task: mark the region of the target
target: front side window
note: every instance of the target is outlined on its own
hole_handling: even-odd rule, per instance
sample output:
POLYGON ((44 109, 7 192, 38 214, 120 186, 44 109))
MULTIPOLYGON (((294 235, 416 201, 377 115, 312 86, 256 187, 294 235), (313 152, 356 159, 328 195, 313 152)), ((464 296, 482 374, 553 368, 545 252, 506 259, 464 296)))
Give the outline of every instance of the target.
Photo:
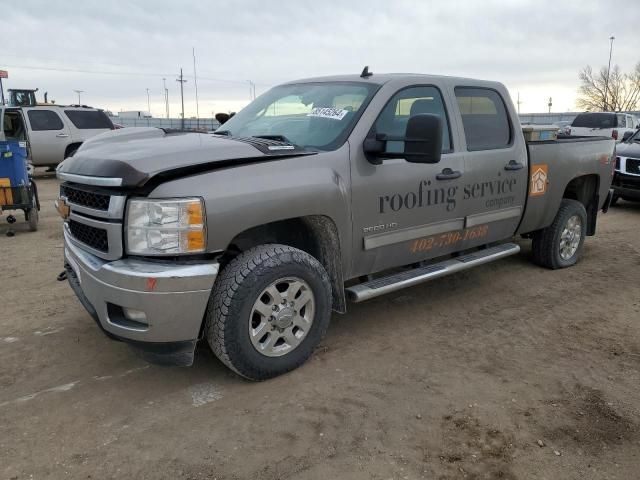
MULTIPOLYGON (((374 126, 375 133, 385 135, 392 138, 404 137, 408 121, 411 116, 419 114, 431 114, 438 115, 442 120, 442 152, 448 152, 452 149, 446 109, 440 92, 435 86, 418 86, 404 89, 395 94, 385 107, 379 116, 374 126)), ((390 140, 386 142, 386 153, 402 153, 404 149, 404 142, 399 140, 390 140)))
POLYGON ((322 150, 333 150, 343 144, 362 112, 377 89, 378 85, 356 82, 321 82, 284 85, 273 88, 255 100, 219 128, 215 133, 240 137, 268 137, 289 142, 303 148, 322 150))
POLYGON ((508 147, 511 143, 511 128, 508 113, 504 102, 498 93, 491 89, 467 87, 456 87, 455 93, 462 120, 468 151, 480 150, 499 149, 508 147))
POLYGON ((28 115, 32 130, 37 131, 56 130, 60 130, 64 128, 64 124, 60 118, 55 112, 48 110, 29 110, 28 115))

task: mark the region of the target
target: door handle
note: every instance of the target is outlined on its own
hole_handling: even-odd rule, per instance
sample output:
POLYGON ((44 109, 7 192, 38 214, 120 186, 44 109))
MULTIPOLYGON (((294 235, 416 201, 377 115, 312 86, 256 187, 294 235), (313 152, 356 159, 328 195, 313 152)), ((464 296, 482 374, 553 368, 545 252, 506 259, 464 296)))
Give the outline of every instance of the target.
POLYGON ((61 138, 66 138, 70 136, 68 134, 60 133, 56 135, 56 137, 61 138))
POLYGON ((510 160, 508 164, 506 165, 505 165, 504 169, 508 171, 515 171, 524 168, 524 165, 514 160, 510 160))
POLYGON ((455 171, 450 168, 444 168, 441 173, 437 174, 436 177, 437 180, 449 180, 456 179, 462 176, 462 172, 458 171, 455 171))

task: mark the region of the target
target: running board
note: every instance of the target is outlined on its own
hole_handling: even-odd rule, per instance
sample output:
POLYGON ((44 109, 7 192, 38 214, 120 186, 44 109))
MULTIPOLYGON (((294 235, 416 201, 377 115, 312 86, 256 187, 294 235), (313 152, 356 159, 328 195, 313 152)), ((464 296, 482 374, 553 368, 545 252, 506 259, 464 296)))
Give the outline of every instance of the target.
POLYGON ((345 289, 349 299, 356 303, 435 279, 468 269, 516 254, 520 251, 519 245, 512 243, 503 244, 446 260, 438 263, 401 272, 352 286, 345 289))

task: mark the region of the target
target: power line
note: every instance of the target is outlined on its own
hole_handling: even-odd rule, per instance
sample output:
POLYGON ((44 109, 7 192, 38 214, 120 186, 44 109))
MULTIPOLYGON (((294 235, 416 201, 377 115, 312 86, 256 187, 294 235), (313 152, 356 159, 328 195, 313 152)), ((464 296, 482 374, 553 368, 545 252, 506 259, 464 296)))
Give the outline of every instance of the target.
MULTIPOLYGON (((169 73, 149 72, 117 71, 89 70, 77 68, 53 67, 8 64, 4 67, 11 68, 18 68, 30 70, 37 70, 61 72, 81 73, 101 75, 121 75, 132 76, 165 77, 173 75, 169 73)), ((239 85, 244 85, 247 81, 226 79, 210 77, 204 77, 200 76, 199 79, 214 82, 227 83, 231 83, 239 85)), ((255 85, 266 87, 273 86, 270 84, 265 84, 255 83, 255 85)), ((190 78, 190 75, 184 75, 185 78, 190 78)))

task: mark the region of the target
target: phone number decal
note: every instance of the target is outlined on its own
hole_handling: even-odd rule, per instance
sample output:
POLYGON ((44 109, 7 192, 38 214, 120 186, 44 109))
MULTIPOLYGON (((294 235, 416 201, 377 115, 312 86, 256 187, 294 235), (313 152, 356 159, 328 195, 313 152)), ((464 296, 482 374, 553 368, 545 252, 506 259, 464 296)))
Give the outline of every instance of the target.
POLYGON ((410 247, 410 251, 413 253, 425 252, 435 248, 447 247, 468 240, 473 240, 485 237, 488 235, 489 225, 480 225, 478 226, 456 231, 449 232, 438 235, 417 239, 413 241, 410 247))

